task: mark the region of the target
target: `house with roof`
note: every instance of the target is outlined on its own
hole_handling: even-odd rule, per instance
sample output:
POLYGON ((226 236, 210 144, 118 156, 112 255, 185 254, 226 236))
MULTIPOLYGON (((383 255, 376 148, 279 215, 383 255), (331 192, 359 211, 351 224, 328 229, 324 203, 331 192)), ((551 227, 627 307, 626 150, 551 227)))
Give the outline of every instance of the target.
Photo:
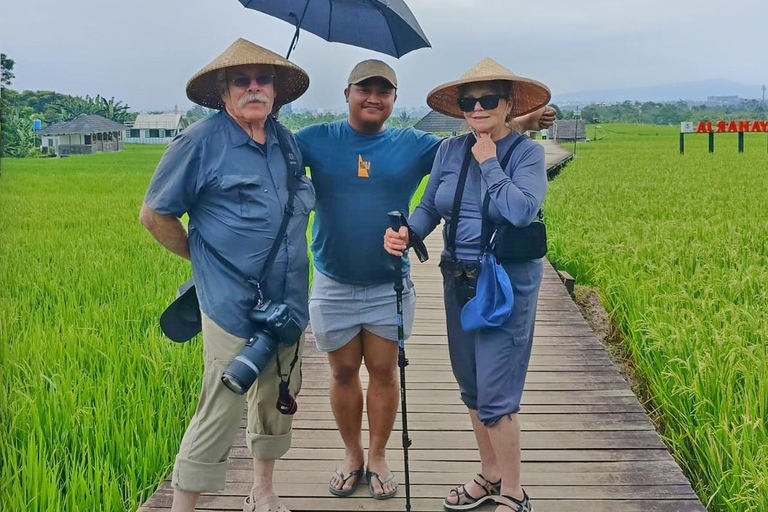
POLYGON ((70 121, 53 124, 36 133, 41 137, 41 150, 43 154, 54 153, 59 156, 83 154, 90 154, 104 152, 118 152, 123 150, 123 137, 125 126, 121 124, 97 115, 81 114, 70 121))
POLYGON ((157 144, 168 144, 186 125, 185 119, 179 112, 174 113, 158 114, 139 114, 133 124, 127 128, 124 127, 125 133, 125 142, 130 143, 157 144))
POLYGON ((556 120, 552 127, 548 128, 548 138, 557 142, 586 141, 586 128, 584 120, 556 120))
POLYGON ((414 128, 425 132, 458 135, 456 134, 469 132, 470 128, 464 119, 454 118, 432 110, 424 117, 414 125, 414 128))

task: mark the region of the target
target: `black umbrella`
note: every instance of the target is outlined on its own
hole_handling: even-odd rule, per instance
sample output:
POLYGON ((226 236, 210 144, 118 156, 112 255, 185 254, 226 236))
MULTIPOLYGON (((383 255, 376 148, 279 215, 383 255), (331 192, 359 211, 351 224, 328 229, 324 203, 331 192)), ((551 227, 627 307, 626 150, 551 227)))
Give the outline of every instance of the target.
POLYGON ((300 29, 308 31, 330 42, 339 42, 368 49, 393 56, 398 58, 416 49, 431 46, 414 16, 403 0, 238 0, 247 8, 254 9, 288 22, 297 27, 287 55, 288 58, 298 42, 300 29))

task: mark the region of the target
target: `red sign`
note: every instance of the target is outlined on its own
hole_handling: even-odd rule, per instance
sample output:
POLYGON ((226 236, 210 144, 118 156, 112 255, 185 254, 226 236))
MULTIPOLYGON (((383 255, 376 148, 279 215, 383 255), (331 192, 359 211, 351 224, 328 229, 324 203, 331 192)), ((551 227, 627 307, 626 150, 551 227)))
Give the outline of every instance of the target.
POLYGON ((712 121, 700 121, 696 129, 696 133, 713 133, 746 132, 768 132, 768 121, 756 121, 741 120, 737 121, 718 121, 713 123, 712 121))

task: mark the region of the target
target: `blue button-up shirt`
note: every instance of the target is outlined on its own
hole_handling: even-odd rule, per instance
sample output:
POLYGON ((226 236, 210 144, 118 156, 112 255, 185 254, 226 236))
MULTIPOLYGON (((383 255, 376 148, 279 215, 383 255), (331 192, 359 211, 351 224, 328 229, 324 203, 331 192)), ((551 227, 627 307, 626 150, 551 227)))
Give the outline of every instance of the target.
MULTIPOLYGON (((255 143, 250 136, 223 111, 191 125, 171 142, 155 172, 144 201, 151 208, 162 215, 189 216, 188 232, 193 274, 202 311, 227 332, 248 339, 257 327, 247 318, 256 301, 256 290, 243 276, 258 277, 277 234, 288 198, 286 165, 277 140, 276 128, 270 119, 266 123, 267 139, 263 147, 255 143), (238 275, 212 255, 210 247, 240 271, 238 275)), ((286 303, 303 328, 308 322, 308 264, 306 231, 309 213, 314 208, 314 187, 304 175, 294 201, 294 210, 283 242, 268 277, 263 284, 264 298, 286 303)), ((294 154, 300 154, 291 137, 294 154)))

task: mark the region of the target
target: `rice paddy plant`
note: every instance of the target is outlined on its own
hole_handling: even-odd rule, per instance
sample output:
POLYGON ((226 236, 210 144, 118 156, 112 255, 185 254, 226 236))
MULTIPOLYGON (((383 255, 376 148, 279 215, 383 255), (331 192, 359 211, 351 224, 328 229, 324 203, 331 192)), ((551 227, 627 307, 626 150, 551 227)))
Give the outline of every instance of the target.
POLYGON ((157 316, 189 273, 189 265, 157 245, 136 219, 147 182, 165 147, 127 146, 125 153, 51 159, 3 160, 0 181, 0 357, 0 510, 49 511, 119 511, 135 509, 169 472, 179 441, 197 400, 201 364, 199 340, 177 346, 161 336, 157 316))
POLYGON ((605 140, 578 146, 578 157, 551 183, 545 207, 550 243, 549 257, 583 284, 596 287, 612 318, 623 333, 637 369, 652 397, 651 409, 672 452, 692 480, 695 489, 710 511, 768 511, 768 281, 768 227, 765 208, 768 203, 768 158, 765 134, 746 135, 746 153, 737 154, 736 135, 716 135, 716 153, 708 154, 706 136, 688 136, 685 156, 678 155, 677 129, 655 126, 604 125, 605 140))

